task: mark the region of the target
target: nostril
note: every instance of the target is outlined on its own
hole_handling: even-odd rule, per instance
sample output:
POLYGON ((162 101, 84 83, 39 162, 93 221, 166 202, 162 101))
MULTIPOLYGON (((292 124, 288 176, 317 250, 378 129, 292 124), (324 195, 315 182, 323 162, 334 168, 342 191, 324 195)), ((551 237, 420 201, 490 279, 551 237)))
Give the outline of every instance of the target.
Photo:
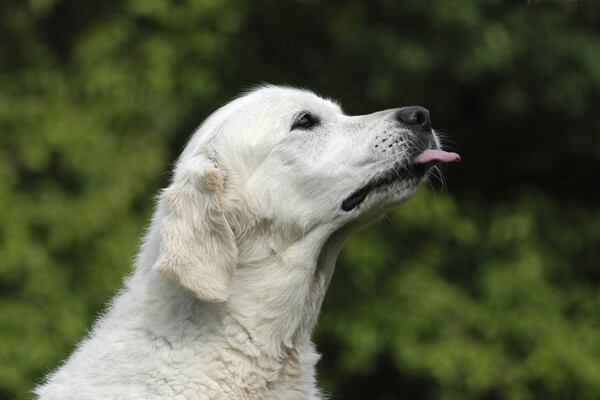
POLYGON ((396 114, 396 118, 398 121, 407 125, 416 126, 421 126, 425 128, 430 128, 430 117, 429 112, 426 108, 418 106, 413 106, 411 107, 405 107, 398 110, 396 114))
POLYGON ((424 122, 425 124, 426 118, 425 113, 421 111, 417 111, 415 114, 415 119, 417 124, 422 125, 424 122))

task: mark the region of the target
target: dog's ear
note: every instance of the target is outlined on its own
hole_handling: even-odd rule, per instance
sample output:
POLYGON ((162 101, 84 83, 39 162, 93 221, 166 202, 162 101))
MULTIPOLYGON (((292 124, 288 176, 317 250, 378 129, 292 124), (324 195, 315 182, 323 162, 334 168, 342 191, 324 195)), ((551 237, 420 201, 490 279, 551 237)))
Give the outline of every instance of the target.
POLYGON ((156 265, 160 274, 169 278, 180 285, 201 300, 215 302, 225 301, 229 296, 237 263, 238 252, 233 233, 223 214, 221 203, 221 196, 223 188, 223 179, 218 169, 205 160, 195 160, 186 162, 189 167, 184 169, 179 166, 172 184, 161 193, 159 201, 159 224, 161 231, 161 242, 160 255, 156 265))

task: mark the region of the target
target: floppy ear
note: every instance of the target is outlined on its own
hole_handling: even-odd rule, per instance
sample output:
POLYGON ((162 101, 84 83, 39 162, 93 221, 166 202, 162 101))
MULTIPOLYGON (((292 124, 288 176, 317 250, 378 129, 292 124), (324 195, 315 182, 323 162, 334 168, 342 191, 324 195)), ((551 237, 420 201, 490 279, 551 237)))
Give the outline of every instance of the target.
POLYGON ((237 262, 238 252, 234 237, 229 225, 224 217, 220 202, 223 185, 222 177, 216 168, 200 161, 190 168, 178 172, 172 184, 161 193, 159 202, 161 241, 160 254, 157 265, 160 274, 173 280, 201 300, 215 302, 225 301, 229 296, 237 262))

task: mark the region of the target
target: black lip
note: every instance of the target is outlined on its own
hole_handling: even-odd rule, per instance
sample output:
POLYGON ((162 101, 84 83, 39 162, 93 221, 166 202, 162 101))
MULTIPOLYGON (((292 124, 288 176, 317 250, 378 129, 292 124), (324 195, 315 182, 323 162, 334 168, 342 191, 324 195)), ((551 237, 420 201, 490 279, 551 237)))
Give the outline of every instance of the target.
POLYGON ((367 196, 372 190, 389 185, 394 182, 411 178, 412 177, 423 177, 428 169, 428 165, 418 164, 413 164, 406 166, 397 163, 393 168, 374 179, 364 186, 354 192, 342 202, 341 207, 343 211, 348 212, 356 208, 363 203, 367 196))

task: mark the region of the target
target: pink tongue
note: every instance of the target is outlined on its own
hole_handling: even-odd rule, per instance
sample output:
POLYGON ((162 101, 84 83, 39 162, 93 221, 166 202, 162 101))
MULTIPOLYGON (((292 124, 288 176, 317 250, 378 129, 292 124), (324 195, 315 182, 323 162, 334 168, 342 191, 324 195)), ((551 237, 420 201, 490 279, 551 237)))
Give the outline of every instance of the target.
POLYGON ((415 164, 425 164, 433 162, 441 162, 443 163, 456 162, 460 161, 460 156, 456 153, 450 152, 446 152, 442 150, 436 150, 428 149, 419 155, 414 161, 415 164))

